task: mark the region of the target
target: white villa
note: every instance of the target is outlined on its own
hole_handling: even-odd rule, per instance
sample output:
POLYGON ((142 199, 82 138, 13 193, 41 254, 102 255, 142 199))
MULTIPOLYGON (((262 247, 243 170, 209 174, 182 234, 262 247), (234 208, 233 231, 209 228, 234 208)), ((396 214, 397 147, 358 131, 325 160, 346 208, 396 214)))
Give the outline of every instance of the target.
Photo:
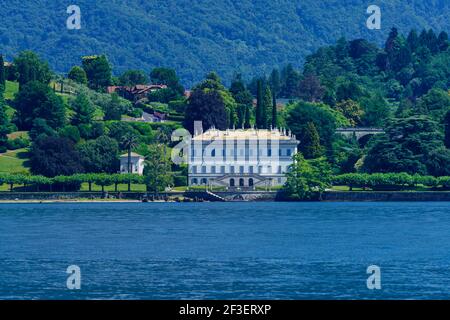
POLYGON ((256 129, 237 129, 222 131, 213 128, 205 132, 194 134, 191 141, 189 160, 189 185, 223 186, 232 189, 253 190, 256 186, 266 187, 283 185, 286 181, 285 174, 293 161, 292 157, 296 152, 299 141, 289 131, 277 129, 264 130, 256 129))
MULTIPOLYGON (((144 162, 145 158, 143 156, 133 152, 131 154, 131 173, 136 174, 143 175, 144 167, 144 162)), ((129 173, 128 172, 128 153, 127 153, 120 156, 120 173, 125 174, 129 173)))

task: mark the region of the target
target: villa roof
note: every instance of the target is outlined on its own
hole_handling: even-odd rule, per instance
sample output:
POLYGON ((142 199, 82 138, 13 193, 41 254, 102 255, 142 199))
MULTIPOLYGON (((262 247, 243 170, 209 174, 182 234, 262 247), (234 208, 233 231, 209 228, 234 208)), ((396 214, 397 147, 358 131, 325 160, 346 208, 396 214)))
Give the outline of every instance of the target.
MULTIPOLYGON (((141 155, 137 153, 133 152, 131 152, 131 157, 138 157, 144 159, 144 156, 141 155)), ((119 157, 123 158, 127 158, 128 157, 128 153, 124 153, 126 154, 123 154, 119 157)))
POLYGON ((279 129, 277 128, 269 130, 265 129, 228 129, 223 131, 219 130, 213 128, 201 134, 196 134, 191 140, 202 140, 204 141, 233 139, 240 140, 274 140, 298 142, 295 136, 291 132, 284 129, 279 129))

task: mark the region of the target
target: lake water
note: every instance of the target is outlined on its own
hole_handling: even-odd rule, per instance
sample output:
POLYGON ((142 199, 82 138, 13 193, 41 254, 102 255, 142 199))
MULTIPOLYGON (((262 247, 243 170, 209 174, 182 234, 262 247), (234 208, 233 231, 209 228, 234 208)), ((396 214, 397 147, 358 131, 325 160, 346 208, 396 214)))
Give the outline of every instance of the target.
POLYGON ((0 299, 271 299, 431 299, 450 298, 450 203, 129 203, 102 203, 68 204, 0 204, 0 299), (81 270, 81 290, 68 290, 66 285, 68 265, 78 265, 81 270), (374 264, 381 268, 381 290, 368 290, 366 283, 368 276, 366 268, 374 264))

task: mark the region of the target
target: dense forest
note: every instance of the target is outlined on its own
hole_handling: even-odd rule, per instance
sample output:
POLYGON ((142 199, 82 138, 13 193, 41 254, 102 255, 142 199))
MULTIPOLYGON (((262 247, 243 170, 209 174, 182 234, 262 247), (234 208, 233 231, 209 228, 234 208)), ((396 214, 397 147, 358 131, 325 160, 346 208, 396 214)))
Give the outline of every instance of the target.
POLYGON ((446 0, 434 0, 426 1, 416 0, 402 1, 382 0, 374 2, 382 9, 382 30, 369 30, 366 26, 368 2, 360 0, 340 0, 320 1, 312 0, 294 1, 244 0, 240 1, 222 0, 218 1, 204 0, 154 0, 150 1, 136 0, 101 0, 95 1, 79 0, 75 3, 81 7, 82 21, 82 30, 66 30, 66 23, 68 2, 60 0, 51 1, 41 0, 8 0, 0 12, 0 48, 8 61, 23 50, 33 50, 49 63, 53 70, 66 73, 79 61, 79 57, 94 54, 106 54, 114 66, 115 72, 120 73, 128 69, 141 69, 148 70, 160 66, 176 68, 184 86, 190 87, 199 81, 210 71, 216 70, 226 83, 230 83, 233 73, 238 72, 248 77, 270 72, 273 67, 292 63, 294 67, 301 68, 306 56, 322 46, 332 44, 343 36, 349 38, 363 38, 380 45, 384 42, 387 30, 396 25, 400 32, 408 32, 411 28, 422 29, 449 30, 450 3, 446 0))

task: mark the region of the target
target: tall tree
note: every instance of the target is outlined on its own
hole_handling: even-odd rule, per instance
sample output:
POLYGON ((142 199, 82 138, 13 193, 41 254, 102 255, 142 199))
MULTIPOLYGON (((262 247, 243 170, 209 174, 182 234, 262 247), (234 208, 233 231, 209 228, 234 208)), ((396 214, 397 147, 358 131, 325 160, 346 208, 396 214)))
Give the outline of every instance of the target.
POLYGON ((85 85, 87 85, 88 82, 86 73, 83 68, 82 68, 78 66, 73 66, 68 75, 68 78, 78 83, 85 85))
POLYGON ((100 56, 91 56, 83 57, 82 62, 82 66, 87 76, 88 84, 91 89, 98 90, 102 90, 108 86, 112 84, 112 73, 110 64, 105 54, 100 56))
POLYGON ((244 128, 247 129, 251 128, 251 115, 253 107, 251 106, 246 106, 245 118, 244 123, 244 128))
POLYGON ((48 85, 37 81, 32 81, 25 84, 16 96, 14 103, 16 109, 15 120, 20 130, 30 130, 34 119, 39 118, 45 119, 48 125, 54 129, 61 127, 65 121, 65 108, 62 98, 54 93, 48 85))
POLYGON ((82 172, 83 170, 78 152, 74 148, 74 144, 70 139, 53 136, 44 136, 39 136, 33 144, 30 153, 30 158, 31 172, 36 175, 43 175, 49 177, 54 177, 59 175, 63 175, 67 176, 82 172))
POLYGON ((265 88, 264 99, 264 103, 263 112, 264 110, 263 117, 263 124, 265 129, 266 129, 271 125, 272 121, 272 112, 273 100, 271 91, 269 86, 267 84, 265 88))
POLYGON ((4 64, 3 55, 0 54, 0 95, 5 90, 6 82, 6 75, 5 68, 4 64))
POLYGON ((144 71, 140 70, 128 70, 123 73, 119 78, 119 84, 122 86, 129 86, 142 85, 148 83, 148 79, 144 71))
POLYGON ((3 95, 0 91, 0 148, 5 146, 7 142, 8 138, 7 135, 9 132, 8 126, 9 122, 8 117, 6 111, 6 104, 3 97, 3 95))
POLYGON ((163 191, 173 183, 173 175, 171 171, 171 164, 169 158, 165 156, 163 150, 162 151, 163 146, 159 144, 155 145, 151 145, 149 148, 149 151, 146 155, 146 164, 144 172, 144 177, 146 186, 148 192, 159 192, 163 191))
POLYGON ((444 118, 445 136, 445 146, 450 149, 450 109, 446 114, 445 118, 444 118))
POLYGON ((77 149, 80 155, 82 165, 87 173, 117 173, 119 166, 119 149, 117 141, 107 136, 102 136, 95 140, 90 140, 79 145, 77 149))
POLYGON ((271 73, 271 74, 269 78, 269 82, 272 93, 275 98, 278 97, 279 94, 281 89, 281 80, 280 73, 278 69, 274 68, 271 73))
POLYGON ((216 73, 212 72, 206 76, 206 79, 194 87, 186 108, 184 125, 192 134, 194 130, 194 121, 202 121, 203 129, 206 130, 214 126, 218 129, 222 130, 233 127, 237 122, 236 110, 237 106, 236 102, 231 94, 223 85, 220 79, 216 73))
POLYGON ((257 83, 257 92, 256 113, 256 127, 262 130, 265 126, 266 121, 265 116, 264 105, 263 84, 263 83, 261 79, 259 79, 257 83))
POLYGON ((72 118, 72 124, 76 126, 83 124, 90 124, 92 123, 95 110, 94 106, 85 92, 81 92, 74 100, 71 105, 72 109, 75 113, 72 118))
POLYGON ((323 155, 323 148, 320 144, 320 137, 318 132, 313 122, 308 122, 306 126, 303 130, 300 140, 301 140, 300 150, 303 154, 306 159, 312 159, 317 158, 323 155))
POLYGON ((292 64, 288 64, 282 71, 282 84, 281 95, 286 98, 293 98, 297 96, 299 83, 300 79, 300 75, 294 68, 292 64))
POLYGON ((290 168, 289 172, 287 174, 287 181, 284 187, 284 190, 288 198, 295 200, 316 200, 321 198, 321 194, 331 185, 331 170, 329 165, 324 158, 320 158, 312 160, 306 160, 301 153, 297 153, 294 157, 294 161, 290 168))
POLYGON ((277 102, 275 94, 273 94, 272 99, 273 99, 272 104, 272 108, 271 121, 272 119, 271 127, 274 128, 278 127, 278 121, 277 106, 277 102))
POLYGON ((122 113, 125 111, 120 101, 120 99, 117 93, 112 93, 110 103, 106 106, 105 107, 106 110, 104 110, 105 112, 104 120, 116 120, 120 121, 121 119, 122 113))
POLYGON ((19 54, 14 60, 15 69, 19 75, 18 79, 20 90, 26 84, 32 81, 38 81, 45 84, 49 83, 52 75, 49 67, 47 63, 41 60, 34 52, 30 51, 24 51, 19 54))
POLYGON ((322 99, 325 92, 325 88, 321 84, 319 79, 315 74, 310 74, 305 77, 300 83, 299 88, 299 97, 306 101, 311 102, 317 102, 322 99))

